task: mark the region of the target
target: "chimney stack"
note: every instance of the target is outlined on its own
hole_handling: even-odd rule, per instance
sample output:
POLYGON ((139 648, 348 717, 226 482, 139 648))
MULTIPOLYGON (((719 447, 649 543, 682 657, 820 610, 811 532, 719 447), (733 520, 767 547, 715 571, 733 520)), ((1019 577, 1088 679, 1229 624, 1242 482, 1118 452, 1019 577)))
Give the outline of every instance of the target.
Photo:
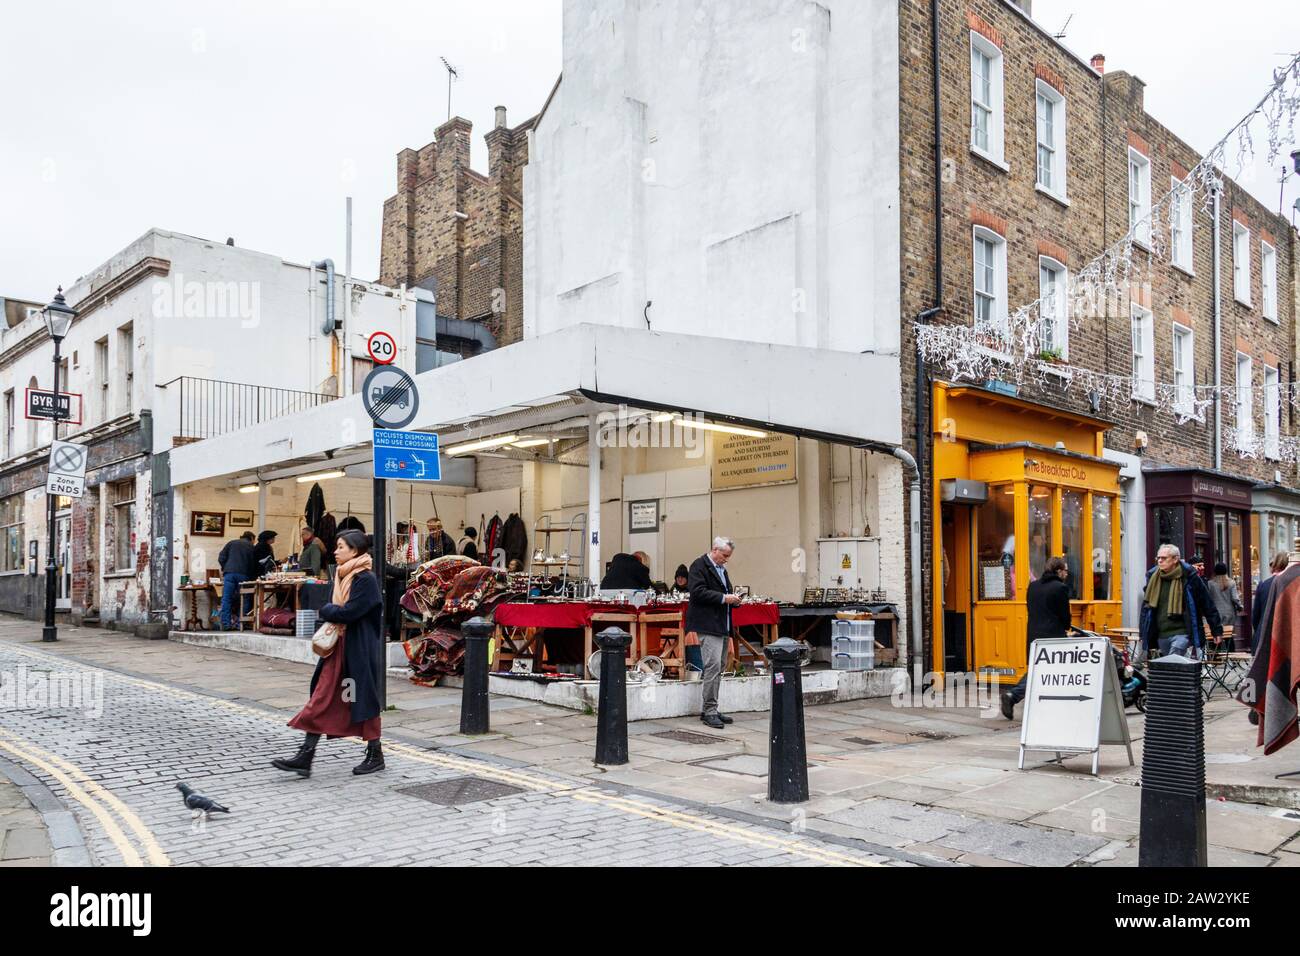
POLYGON ((505 128, 507 125, 507 111, 505 106, 498 105, 495 109, 495 124, 496 128, 505 128))
POLYGON ((1104 74, 1105 70, 1105 56, 1099 53, 1092 56, 1090 63, 1093 69, 1099 74, 1104 74))

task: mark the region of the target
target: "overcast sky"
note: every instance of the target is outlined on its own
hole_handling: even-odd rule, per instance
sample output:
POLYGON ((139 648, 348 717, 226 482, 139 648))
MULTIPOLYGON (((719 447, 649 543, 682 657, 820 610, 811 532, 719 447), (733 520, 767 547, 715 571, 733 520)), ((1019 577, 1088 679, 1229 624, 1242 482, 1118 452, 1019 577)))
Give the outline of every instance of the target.
MULTIPOLYGON (((395 153, 424 145, 447 114, 447 78, 440 55, 462 71, 452 90, 453 111, 473 120, 475 168, 485 169, 485 134, 497 104, 507 105, 512 126, 538 111, 561 69, 560 0, 267 2, 263 0, 88 2, 43 0, 8 5, 4 15, 5 49, 0 68, 0 295, 47 301, 57 284, 68 285, 153 226, 238 244, 296 261, 344 256, 344 196, 354 196, 354 274, 366 279, 377 276, 382 202, 395 191, 395 153)), ((1147 82, 1147 109, 1199 150, 1211 145, 1256 101, 1285 52, 1300 49, 1300 14, 1293 3, 1238 2, 1231 15, 1202 19, 1190 5, 1107 0, 1035 0, 1035 17, 1055 32, 1073 11, 1065 42, 1083 57, 1104 51, 1109 68, 1131 70, 1147 82)), ((1276 170, 1258 172, 1253 190, 1276 209, 1276 170)), ((1288 210, 1300 190, 1288 187, 1288 210)))

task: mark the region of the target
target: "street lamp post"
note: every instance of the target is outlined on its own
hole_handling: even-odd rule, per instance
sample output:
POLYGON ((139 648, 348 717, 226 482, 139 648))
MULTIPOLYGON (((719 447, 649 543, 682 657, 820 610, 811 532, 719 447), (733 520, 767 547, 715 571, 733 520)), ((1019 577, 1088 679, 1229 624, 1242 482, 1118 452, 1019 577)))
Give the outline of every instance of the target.
MULTIPOLYGON (((52 435, 54 439, 58 437, 60 373, 60 347, 69 330, 77 311, 67 305, 60 286, 54 299, 41 313, 54 344, 53 371, 54 417, 52 425, 52 435)), ((45 616, 42 638, 43 643, 57 641, 57 629, 55 625, 55 610, 57 586, 56 537, 56 496, 47 492, 48 547, 47 551, 45 616)))

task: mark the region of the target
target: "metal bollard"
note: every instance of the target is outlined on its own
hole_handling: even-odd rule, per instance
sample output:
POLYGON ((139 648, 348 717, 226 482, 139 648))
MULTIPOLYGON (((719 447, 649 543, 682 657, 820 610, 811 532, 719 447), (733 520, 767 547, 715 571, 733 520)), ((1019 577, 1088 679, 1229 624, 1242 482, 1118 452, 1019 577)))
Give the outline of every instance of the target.
POLYGON ((800 664, 811 651, 807 643, 783 637, 764 647, 763 651, 772 668, 769 752, 768 797, 771 802, 788 803, 806 802, 809 798, 809 791, 800 664))
POLYGON ((481 617, 474 617, 464 623, 461 630, 466 642, 463 679, 460 734, 486 734, 490 732, 490 713, 488 691, 488 642, 494 628, 493 624, 481 617))
POLYGON ((630 633, 614 625, 595 635, 595 641, 602 651, 600 664, 597 735, 595 763, 602 765, 619 765, 628 763, 626 669, 626 649, 631 641, 630 633))
POLYGON ((1170 656, 1150 662, 1142 771, 1139 853, 1139 867, 1205 867, 1207 863, 1203 705, 1201 693, 1201 662, 1170 656))

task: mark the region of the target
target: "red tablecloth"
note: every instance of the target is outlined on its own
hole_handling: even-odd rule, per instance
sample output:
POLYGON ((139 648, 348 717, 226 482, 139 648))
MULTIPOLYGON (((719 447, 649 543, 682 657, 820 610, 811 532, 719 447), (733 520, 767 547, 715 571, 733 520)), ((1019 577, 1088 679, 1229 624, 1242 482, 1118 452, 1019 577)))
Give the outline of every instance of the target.
MULTIPOLYGON (((568 602, 570 603, 506 603, 497 606, 494 613, 495 622, 502 626, 544 628, 583 628, 590 624, 594 613, 670 613, 674 611, 684 615, 686 604, 662 604, 650 605, 639 609, 629 604, 568 602)), ((733 608, 732 619, 735 626, 774 624, 779 623, 779 609, 777 603, 753 603, 739 605, 733 608)))

